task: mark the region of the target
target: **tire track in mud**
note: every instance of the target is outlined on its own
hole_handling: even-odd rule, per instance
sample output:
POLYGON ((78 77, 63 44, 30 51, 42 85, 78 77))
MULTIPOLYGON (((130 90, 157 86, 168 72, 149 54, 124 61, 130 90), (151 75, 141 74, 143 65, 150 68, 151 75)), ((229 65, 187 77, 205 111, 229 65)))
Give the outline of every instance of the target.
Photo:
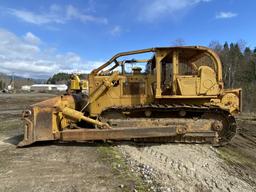
POLYGON ((160 187, 154 189, 153 191, 227 191, 225 192, 234 191, 254 191, 255 188, 243 180, 234 176, 227 171, 231 168, 221 159, 219 158, 217 149, 207 145, 162 144, 164 145, 146 146, 142 147, 138 146, 124 145, 118 147, 128 159, 128 163, 131 162, 132 166, 139 167, 147 168, 147 173, 160 187))

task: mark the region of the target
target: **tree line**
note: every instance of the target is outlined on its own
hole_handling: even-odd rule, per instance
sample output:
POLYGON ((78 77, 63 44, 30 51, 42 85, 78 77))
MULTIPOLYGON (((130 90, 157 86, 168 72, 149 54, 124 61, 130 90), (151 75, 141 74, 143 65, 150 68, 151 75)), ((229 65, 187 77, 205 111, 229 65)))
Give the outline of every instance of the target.
POLYGON ((47 84, 66 84, 70 78, 70 74, 66 73, 59 73, 55 74, 47 80, 47 84))
POLYGON ((223 77, 225 88, 242 88, 243 96, 243 111, 256 111, 256 54, 256 48, 252 50, 250 47, 244 46, 244 43, 232 43, 228 44, 226 41, 223 45, 217 42, 211 42, 210 47, 216 51, 220 57, 223 67, 223 77))

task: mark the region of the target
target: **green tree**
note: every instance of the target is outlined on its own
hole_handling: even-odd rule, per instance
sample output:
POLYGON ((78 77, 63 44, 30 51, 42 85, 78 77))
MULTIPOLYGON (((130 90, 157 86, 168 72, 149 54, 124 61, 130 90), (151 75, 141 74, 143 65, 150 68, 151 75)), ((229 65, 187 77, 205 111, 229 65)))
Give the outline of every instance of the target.
POLYGON ((63 83, 67 83, 70 78, 70 74, 66 73, 58 73, 56 74, 55 74, 50 78, 47 80, 47 84, 54 84, 63 83))
POLYGON ((219 43, 214 42, 210 44, 210 47, 214 49, 219 55, 221 59, 223 67, 223 77, 224 83, 226 88, 237 88, 241 87, 243 91, 243 107, 245 111, 256 111, 256 102, 255 98, 256 88, 256 48, 252 51, 250 48, 245 46, 247 44, 243 41, 237 43, 232 43, 228 44, 226 41, 222 46, 219 46, 219 43))

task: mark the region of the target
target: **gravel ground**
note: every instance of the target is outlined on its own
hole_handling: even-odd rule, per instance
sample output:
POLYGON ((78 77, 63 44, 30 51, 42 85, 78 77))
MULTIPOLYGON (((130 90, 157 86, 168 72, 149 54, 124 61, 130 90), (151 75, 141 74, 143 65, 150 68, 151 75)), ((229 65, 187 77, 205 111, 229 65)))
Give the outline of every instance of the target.
POLYGON ((146 183, 151 184, 151 191, 158 191, 213 191, 242 192, 240 191, 251 192, 256 191, 256 121, 238 120, 238 125, 240 129, 239 134, 234 138, 230 144, 224 147, 216 148, 209 145, 202 145, 196 144, 192 145, 186 144, 139 145, 131 144, 117 146, 118 148, 126 158, 128 163, 133 171, 139 173, 146 183))

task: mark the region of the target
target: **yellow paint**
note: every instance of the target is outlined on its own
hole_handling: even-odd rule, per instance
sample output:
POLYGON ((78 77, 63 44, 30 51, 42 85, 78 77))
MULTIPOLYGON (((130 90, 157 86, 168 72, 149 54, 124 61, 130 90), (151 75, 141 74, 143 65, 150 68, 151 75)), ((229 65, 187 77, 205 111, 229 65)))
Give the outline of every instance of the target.
MULTIPOLYGON (((173 98, 174 100, 181 99, 180 103, 185 99, 187 103, 193 104, 197 103, 204 104, 212 104, 211 99, 215 99, 214 104, 229 110, 232 112, 237 112, 241 110, 240 92, 229 90, 232 96, 226 94, 228 93, 223 89, 222 74, 222 65, 218 56, 211 50, 207 48, 198 46, 196 47, 181 47, 159 48, 141 50, 121 53, 116 55, 109 61, 93 71, 89 76, 89 103, 88 108, 91 116, 98 116, 101 112, 109 107, 116 106, 130 106, 144 104, 150 104, 158 100, 167 99, 170 104, 173 98), (126 74, 123 72, 114 71, 120 65, 124 66, 124 62, 117 62, 117 59, 121 56, 142 53, 144 52, 154 52, 155 64, 155 68, 146 74, 141 74, 139 70, 132 74, 126 74), (185 75, 180 73, 181 68, 180 67, 181 63, 184 63, 184 58, 187 59, 187 65, 191 67, 193 74, 185 75), (124 94, 124 88, 135 83, 142 85, 134 88, 139 89, 144 86, 144 90, 142 91, 136 90, 132 91, 136 94, 124 94), (204 56, 207 57, 213 63, 213 67, 208 66, 206 65, 196 66, 196 61, 204 56), (164 73, 163 63, 167 62, 165 65, 171 65, 172 67, 171 74, 171 82, 169 76, 164 77, 164 73), (109 70, 104 71, 108 66, 115 61, 115 65, 109 70), (166 78, 166 82, 164 86, 163 79, 166 78)), ((144 61, 151 61, 148 59, 144 61)))

